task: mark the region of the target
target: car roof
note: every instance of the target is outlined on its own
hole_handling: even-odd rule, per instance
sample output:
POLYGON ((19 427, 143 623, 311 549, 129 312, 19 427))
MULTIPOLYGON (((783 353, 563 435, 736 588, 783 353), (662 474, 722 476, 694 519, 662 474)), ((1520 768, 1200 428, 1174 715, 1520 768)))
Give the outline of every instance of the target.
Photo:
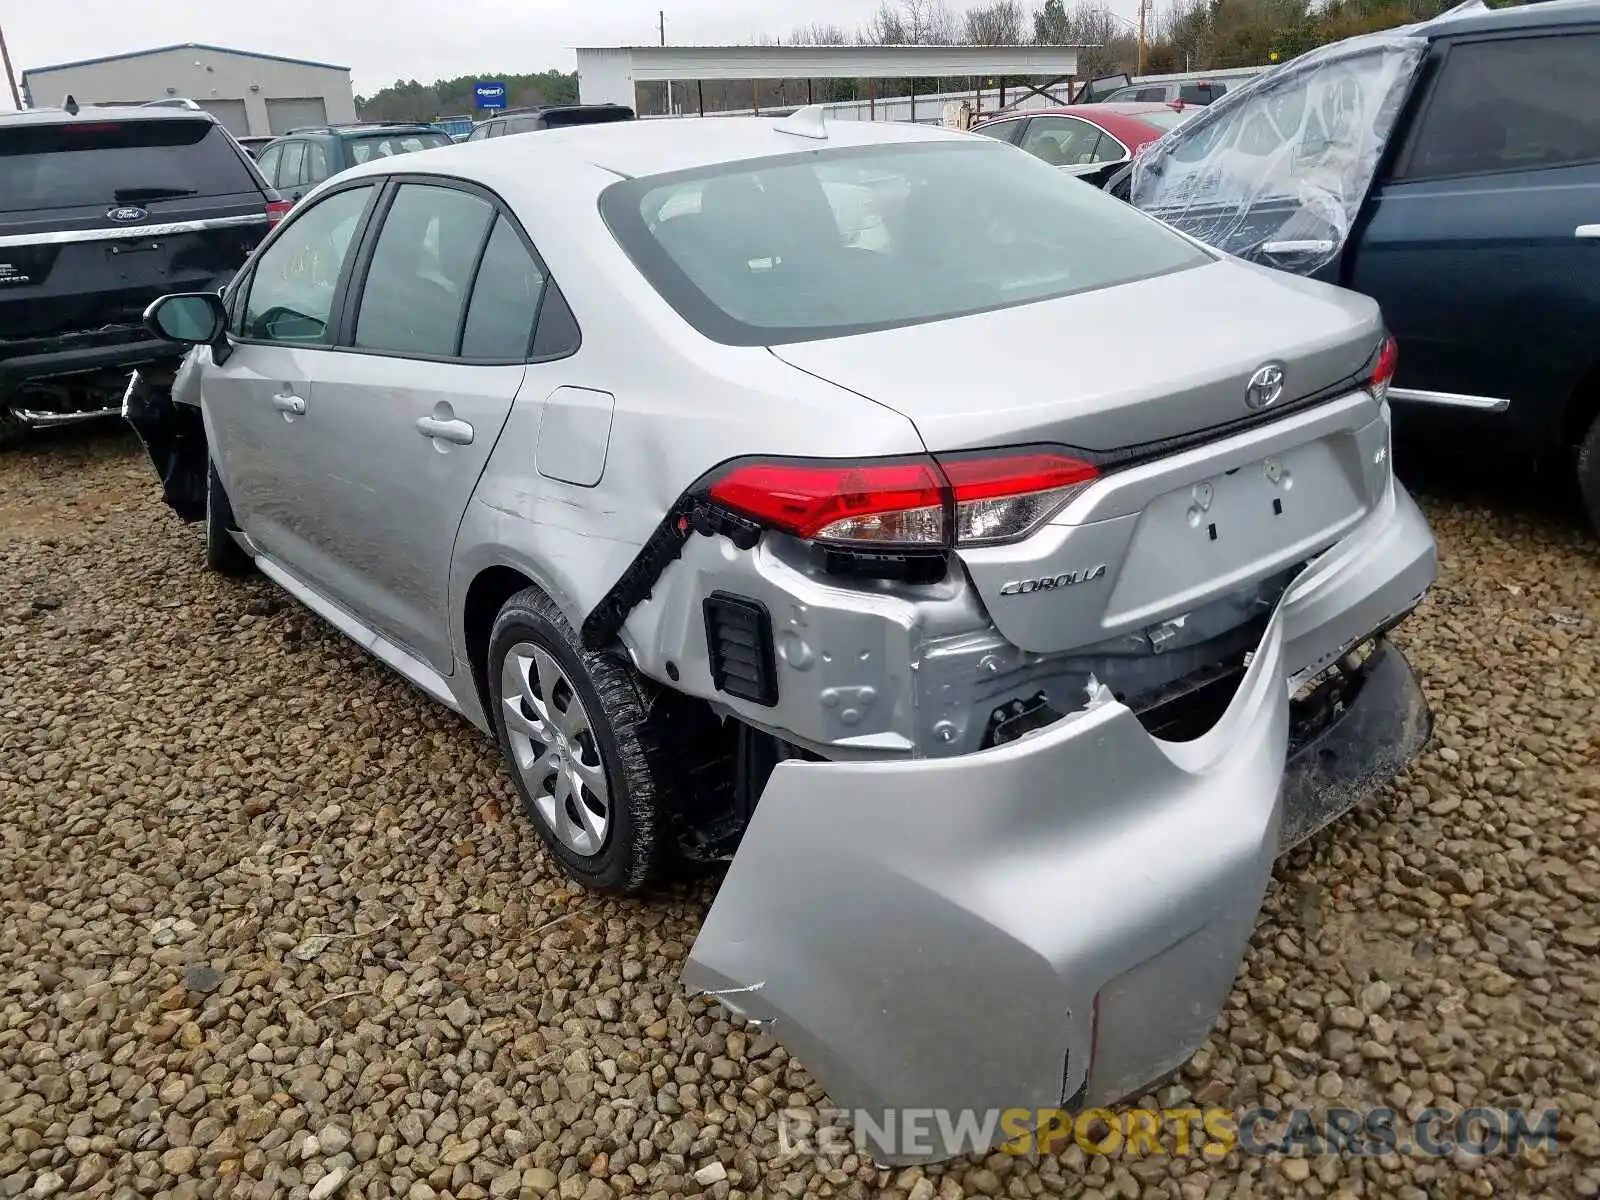
POLYGON ((422 171, 480 179, 494 187, 492 180, 504 178, 511 189, 533 168, 588 165, 623 179, 829 148, 937 142, 968 143, 968 135, 935 127, 895 122, 835 121, 826 123, 826 140, 781 131, 791 118, 682 117, 567 126, 541 131, 538 135, 462 142, 416 154, 366 163, 340 175, 341 180, 364 174, 422 171))
POLYGON ((1600 22, 1600 0, 1541 0, 1535 2, 1494 9, 1479 6, 1457 12, 1448 11, 1422 26, 1420 31, 1433 38, 1510 30, 1546 28, 1600 22))
POLYGON ((30 108, 18 112, 0 113, 0 126, 39 126, 65 124, 140 121, 203 121, 216 123, 210 113, 166 106, 146 107, 139 105, 83 105, 75 114, 59 107, 30 108))

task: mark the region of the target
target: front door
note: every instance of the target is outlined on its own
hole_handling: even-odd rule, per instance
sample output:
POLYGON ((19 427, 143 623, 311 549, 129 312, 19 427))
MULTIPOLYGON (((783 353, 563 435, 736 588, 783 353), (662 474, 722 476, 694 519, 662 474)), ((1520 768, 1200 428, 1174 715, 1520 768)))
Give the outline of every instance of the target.
POLYGON ((1391 178, 1380 189, 1344 283, 1377 299, 1400 346, 1400 366, 1391 397, 1416 411, 1467 413, 1536 446, 1553 443, 1563 406, 1595 359, 1600 332, 1600 31, 1473 40, 1440 48, 1442 63, 1391 178))
POLYGON ((293 216, 257 259, 229 333, 230 354, 204 367, 202 391, 208 443, 240 526, 263 552, 293 569, 303 566, 316 534, 306 526, 316 515, 301 504, 301 498, 317 481, 307 473, 308 452, 320 435, 312 415, 313 381, 333 339, 332 322, 345 265, 376 187, 369 184, 339 191, 293 216))
POLYGON ((450 564, 457 528, 526 375, 542 369, 526 365, 545 277, 517 227, 484 193, 444 183, 400 183, 377 235, 359 295, 353 293, 339 350, 319 364, 313 415, 320 434, 310 459, 323 486, 315 586, 351 609, 361 620, 446 675, 452 671, 448 618, 450 564))

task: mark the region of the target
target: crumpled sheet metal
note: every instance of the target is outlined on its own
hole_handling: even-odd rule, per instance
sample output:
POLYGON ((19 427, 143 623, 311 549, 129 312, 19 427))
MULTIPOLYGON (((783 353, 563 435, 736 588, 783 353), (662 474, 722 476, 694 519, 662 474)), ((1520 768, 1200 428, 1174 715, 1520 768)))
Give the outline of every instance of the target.
POLYGON ((1427 51, 1428 41, 1411 26, 1320 47, 1228 94, 1148 148, 1134 161, 1130 202, 1183 231, 1227 253, 1311 275, 1337 257, 1366 196, 1400 108, 1427 51), (1262 245, 1275 242, 1299 243, 1297 251, 1281 257, 1262 252, 1262 245))

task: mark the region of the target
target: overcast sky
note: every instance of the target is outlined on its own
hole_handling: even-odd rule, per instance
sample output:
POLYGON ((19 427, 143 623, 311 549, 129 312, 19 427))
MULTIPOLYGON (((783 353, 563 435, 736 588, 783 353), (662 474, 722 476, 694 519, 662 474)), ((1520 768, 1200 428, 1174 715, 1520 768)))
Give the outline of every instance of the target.
MULTIPOLYGON (((867 19, 877 0, 596 0, 575 4, 565 0, 393 0, 383 4, 345 0, 163 0, 140 3, 115 0, 0 0, 0 17, 16 74, 33 67, 181 42, 198 42, 350 65, 357 94, 369 94, 401 77, 425 82, 474 73, 534 72, 549 68, 573 69, 573 47, 655 43, 658 12, 665 2, 667 41, 679 44, 746 42, 762 32, 784 37, 797 26, 814 22, 839 23, 852 31, 867 19)), ((1112 0, 1108 7, 1137 13, 1137 0, 1112 0)), ((0 107, 10 106, 8 91, 0 85, 0 107)), ((948 0, 953 12, 967 7, 961 0, 948 0)))

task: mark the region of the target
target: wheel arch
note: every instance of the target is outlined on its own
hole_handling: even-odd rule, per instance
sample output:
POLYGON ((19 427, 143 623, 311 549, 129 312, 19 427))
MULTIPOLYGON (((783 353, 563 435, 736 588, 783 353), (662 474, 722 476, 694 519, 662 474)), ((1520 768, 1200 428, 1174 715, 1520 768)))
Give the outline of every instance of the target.
POLYGON ((522 570, 503 564, 493 564, 478 571, 467 587, 463 600, 461 619, 462 644, 474 691, 487 717, 492 706, 487 677, 487 658, 491 632, 497 615, 511 597, 530 587, 544 589, 522 570))
POLYGON ((1560 441, 1561 447, 1575 447, 1581 444, 1589 428, 1600 415, 1600 360, 1596 360, 1587 370, 1569 396, 1566 406, 1561 415, 1560 441))

